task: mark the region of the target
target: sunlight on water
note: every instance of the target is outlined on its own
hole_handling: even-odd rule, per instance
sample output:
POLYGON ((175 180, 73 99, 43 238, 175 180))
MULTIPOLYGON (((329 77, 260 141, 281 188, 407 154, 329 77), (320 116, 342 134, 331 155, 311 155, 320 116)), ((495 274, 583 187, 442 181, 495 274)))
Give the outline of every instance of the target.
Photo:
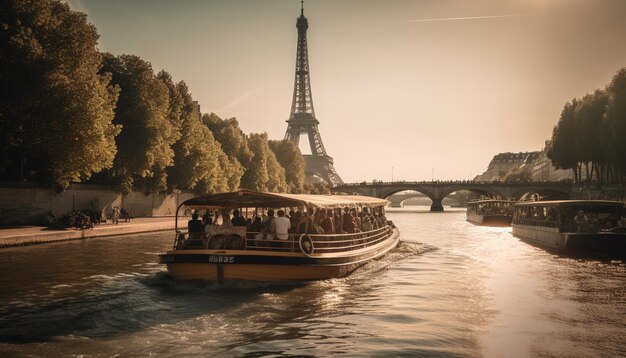
POLYGON ((463 210, 446 208, 445 213, 429 213, 427 207, 391 209, 388 216, 400 228, 403 242, 393 252, 358 269, 346 278, 310 282, 272 283, 237 282, 219 285, 203 282, 184 282, 173 280, 156 261, 156 255, 171 247, 172 233, 162 233, 98 239, 0 251, 0 272, 12 274, 0 276, 0 351, 7 355, 65 356, 72 355, 97 356, 264 356, 268 355, 325 356, 487 356, 491 357, 564 356, 618 356, 626 354, 626 331, 625 266, 620 262, 585 261, 556 256, 513 238, 509 228, 480 227, 466 222, 463 210))

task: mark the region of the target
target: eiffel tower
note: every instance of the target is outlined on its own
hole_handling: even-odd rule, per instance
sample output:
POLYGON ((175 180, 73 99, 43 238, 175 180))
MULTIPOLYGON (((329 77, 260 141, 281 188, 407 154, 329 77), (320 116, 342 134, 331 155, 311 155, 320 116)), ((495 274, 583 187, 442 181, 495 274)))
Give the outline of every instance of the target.
POLYGON ((307 133, 312 154, 303 156, 305 164, 305 174, 307 182, 314 182, 322 180, 332 186, 343 184, 333 165, 333 158, 326 154, 318 127, 319 121, 316 119, 312 99, 309 71, 307 43, 306 34, 308 27, 308 22, 303 13, 303 1, 302 3, 301 14, 298 18, 296 26, 298 31, 296 66, 295 80, 292 105, 286 133, 285 138, 298 146, 301 134, 307 133))

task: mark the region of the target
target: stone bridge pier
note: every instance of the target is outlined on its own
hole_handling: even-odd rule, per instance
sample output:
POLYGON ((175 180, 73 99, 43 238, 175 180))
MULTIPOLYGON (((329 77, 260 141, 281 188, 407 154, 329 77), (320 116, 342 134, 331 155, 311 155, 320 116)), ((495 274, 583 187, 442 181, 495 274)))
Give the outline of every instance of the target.
POLYGON ((439 212, 444 211, 444 209, 442 203, 443 198, 431 198, 432 202, 430 210, 432 212, 439 212))

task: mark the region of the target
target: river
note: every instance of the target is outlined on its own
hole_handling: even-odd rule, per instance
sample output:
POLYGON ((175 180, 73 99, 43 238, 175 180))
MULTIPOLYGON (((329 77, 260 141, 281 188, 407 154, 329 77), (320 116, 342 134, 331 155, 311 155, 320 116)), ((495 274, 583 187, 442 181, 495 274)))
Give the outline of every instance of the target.
POLYGON ((466 222, 464 211, 448 208, 442 213, 429 213, 424 208, 396 209, 387 215, 401 229, 402 244, 383 259, 368 264, 346 278, 294 284, 212 284, 178 282, 167 277, 156 256, 171 247, 174 236, 169 232, 96 239, 0 250, 0 356, 22 356, 66 357, 191 356, 259 357, 263 356, 490 357, 609 357, 626 356, 626 265, 621 262, 607 262, 560 257, 513 238, 509 228, 479 227, 466 222))

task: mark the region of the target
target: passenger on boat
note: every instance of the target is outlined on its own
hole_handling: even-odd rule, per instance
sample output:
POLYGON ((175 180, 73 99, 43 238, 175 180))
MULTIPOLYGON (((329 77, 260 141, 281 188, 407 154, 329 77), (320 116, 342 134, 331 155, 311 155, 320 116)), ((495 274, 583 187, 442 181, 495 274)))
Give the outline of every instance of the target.
POLYGON ((372 230, 374 230, 379 229, 378 224, 374 217, 371 215, 368 217, 370 221, 372 226, 372 230))
POLYGON ((292 229, 297 230, 297 229, 299 225, 302 220, 302 213, 299 208, 290 216, 291 223, 292 225, 292 229))
POLYGON ((317 234, 319 233, 313 219, 313 212, 314 211, 310 210, 306 212, 305 212, 302 218, 301 222, 298 227, 298 233, 301 234, 305 233, 308 234, 317 234))
POLYGON ((335 233, 335 226, 333 222, 333 220, 329 215, 328 217, 328 212, 326 208, 319 210, 321 211, 320 216, 321 218, 320 225, 324 232, 324 233, 328 234, 335 233))
POLYGON ((352 219, 352 217, 350 213, 350 208, 346 207, 345 209, 344 207, 344 213, 342 218, 343 222, 342 225, 343 223, 342 229, 347 233, 353 233, 355 232, 355 228, 354 223, 352 219))
POLYGON ((202 221, 198 220, 199 215, 197 213, 193 213, 192 216, 192 220, 188 220, 188 232, 190 233, 203 232, 204 227, 201 222, 202 221))
POLYGON ((269 209, 267 213, 267 217, 263 221, 263 225, 267 228, 271 228, 271 223, 274 218, 274 211, 273 209, 269 209))
POLYGON ((255 232, 260 232, 263 228, 262 220, 260 216, 255 216, 253 221, 250 224, 248 228, 248 231, 255 232))
POLYGON ((231 221, 229 209, 222 209, 220 215, 220 217, 215 219, 214 221, 214 225, 220 225, 224 227, 231 227, 233 226, 231 221))
POLYGON ((231 220, 232 225, 235 226, 247 226, 246 220, 240 214, 239 210, 235 209, 233 212, 233 217, 231 220))
POLYGON ((211 212, 207 209, 202 217, 202 221, 205 226, 207 225, 211 225, 213 220, 212 219, 210 213, 211 212))
POLYGON ((589 221, 583 210, 579 210, 574 218, 574 222, 576 225, 578 233, 579 232, 587 232, 589 229, 589 221))
MULTIPOLYGON (((362 224, 361 229, 363 232, 367 232, 373 230, 372 221, 370 221, 370 217, 364 215, 362 219, 362 224)), ((364 214, 363 211, 362 214, 364 214)))
POLYGON ((381 208, 380 212, 376 213, 377 219, 378 224, 379 228, 385 227, 387 223, 386 220, 386 218, 381 208))
POLYGON ((351 215, 355 230, 355 232, 361 232, 361 220, 357 215, 356 211, 353 207, 350 211, 350 215, 351 215))
POLYGON ((285 212, 280 208, 277 212, 278 216, 271 221, 271 230, 275 235, 277 239, 282 240, 288 240, 288 232, 291 227, 291 223, 289 219, 285 217, 285 212))

